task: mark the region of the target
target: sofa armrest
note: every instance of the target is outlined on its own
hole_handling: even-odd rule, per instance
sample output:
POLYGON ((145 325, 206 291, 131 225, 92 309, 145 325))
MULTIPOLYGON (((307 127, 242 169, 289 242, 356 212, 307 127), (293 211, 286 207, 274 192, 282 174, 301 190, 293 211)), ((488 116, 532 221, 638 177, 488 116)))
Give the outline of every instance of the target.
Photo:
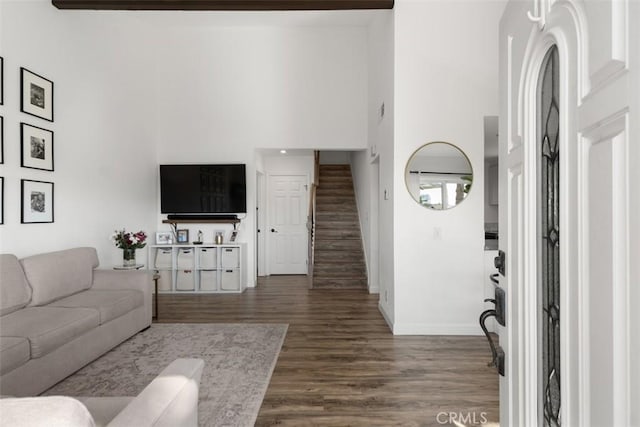
POLYGON ((152 299, 153 275, 151 271, 145 270, 103 270, 97 269, 93 271, 93 281, 91 289, 98 290, 138 290, 143 293, 144 301, 144 305, 146 313, 145 317, 148 318, 149 324, 151 324, 152 310, 152 299))
POLYGON ((198 359, 177 359, 168 366, 128 405, 107 425, 111 427, 149 426, 160 427, 173 427, 177 426, 198 427, 198 406, 199 386, 205 361, 198 359))
POLYGON ((0 420, 2 425, 11 426, 36 427, 61 426, 88 427, 95 427, 94 421, 91 415, 85 406, 79 401, 73 398, 64 396, 42 396, 40 397, 34 397, 12 398, 0 399, 0 420))

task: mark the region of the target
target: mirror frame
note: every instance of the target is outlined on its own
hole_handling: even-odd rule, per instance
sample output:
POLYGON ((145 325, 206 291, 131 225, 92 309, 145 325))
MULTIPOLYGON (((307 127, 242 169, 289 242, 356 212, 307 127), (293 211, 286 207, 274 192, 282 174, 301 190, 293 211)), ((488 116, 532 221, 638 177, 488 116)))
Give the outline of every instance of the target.
POLYGON ((415 150, 413 152, 409 157, 406 163, 404 171, 404 181, 407 192, 412 200, 420 206, 431 211, 447 211, 453 209, 458 206, 467 199, 474 185, 474 178, 475 174, 472 162, 464 151, 456 145, 452 143, 444 141, 432 141, 422 145, 415 150), (439 209, 423 204, 414 197, 409 187, 409 183, 407 179, 410 163, 417 153, 426 147, 435 144, 445 144, 457 150, 462 155, 469 165, 470 170, 470 174, 472 177, 471 186, 470 186, 466 196, 459 203, 454 206, 443 209, 439 209))

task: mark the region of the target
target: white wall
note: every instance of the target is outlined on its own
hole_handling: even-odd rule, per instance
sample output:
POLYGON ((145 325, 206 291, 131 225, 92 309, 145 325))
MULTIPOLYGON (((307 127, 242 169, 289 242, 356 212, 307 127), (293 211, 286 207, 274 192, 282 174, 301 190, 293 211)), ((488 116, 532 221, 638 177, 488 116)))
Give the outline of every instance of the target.
MULTIPOLYGON (((0 252, 14 253, 20 257, 83 245, 96 247, 103 269, 122 262, 122 251, 115 248, 109 239, 115 228, 152 231, 155 223, 155 143, 156 139, 155 104, 148 66, 154 48, 148 45, 148 32, 122 13, 101 13, 87 12, 63 13, 52 7, 49 1, 5 1, 0 2, 0 55, 4 57, 4 105, 0 107, 0 115, 4 116, 4 137, 5 163, 0 166, 0 176, 5 177, 5 222, 0 227, 0 252), (20 112, 19 92, 20 84, 20 66, 54 81, 54 123, 49 122, 20 112), (20 182, 21 178, 54 182, 54 224, 20 224, 20 182), (20 122, 45 128, 54 132, 54 172, 20 168, 20 122)), ((146 249, 137 253, 143 262, 146 258, 146 249)))
POLYGON ((368 242, 367 263, 371 290, 380 292, 379 307, 388 323, 393 325, 394 311, 394 247, 393 228, 394 216, 393 193, 395 172, 394 158, 394 11, 384 11, 379 13, 369 26, 368 37, 368 67, 369 71, 368 90, 368 146, 369 160, 362 152, 358 161, 351 163, 356 169, 353 175, 363 177, 356 184, 356 191, 366 191, 370 193, 368 209, 364 209, 366 201, 359 203, 360 224, 368 222, 370 227, 363 229, 364 242, 368 242), (384 102, 385 108, 384 118, 380 113, 380 107, 384 102))
MULTIPOLYGON (((255 178, 255 148, 276 148, 301 149, 364 148, 366 144, 366 27, 222 27, 207 24, 206 16, 196 28, 177 25, 164 29, 158 41, 163 45, 163 57, 158 59, 159 103, 159 119, 158 158, 160 163, 234 163, 247 163, 247 207, 249 214, 240 226, 240 239, 248 243, 249 256, 248 271, 254 271, 255 229, 255 178)), ((253 275, 249 274, 249 285, 253 285, 253 275)), ((153 15, 147 21, 154 22, 153 15)))
POLYGON ((498 22, 504 7, 504 2, 444 1, 427 2, 400 0, 395 3, 395 81, 394 177, 395 315, 393 329, 397 334, 481 334, 477 319, 483 308, 483 275, 484 141, 483 116, 496 114, 498 110, 498 22), (474 169, 474 186, 466 200, 454 209, 445 211, 431 211, 417 204, 406 190, 403 171, 411 154, 423 144, 432 141, 446 141, 455 144, 467 154, 474 169))
MULTIPOLYGON (((5 176, 5 225, 0 228, 3 251, 23 255, 79 245, 97 246, 105 265, 117 262, 121 252, 112 247, 109 238, 114 228, 143 229, 150 233, 170 229, 159 220, 158 163, 247 163, 248 213, 240 228, 240 239, 248 243, 249 272, 254 271, 256 148, 283 148, 363 149, 367 143, 367 41, 365 21, 346 14, 334 21, 324 15, 306 14, 290 20, 286 14, 272 20, 273 15, 58 11, 46 0, 27 1, 2 1, 1 55, 5 58, 5 103, 1 111, 5 118, 5 165, 0 166, 0 176, 5 176), (55 81, 55 123, 49 125, 18 112, 18 66, 24 66, 55 81), (56 172, 50 173, 20 169, 17 142, 21 119, 55 131, 56 172), (19 181, 21 177, 55 181, 56 223, 49 225, 19 225, 19 181)), ((208 233, 218 229, 231 230, 231 225, 189 228, 194 234, 199 228, 208 233)))

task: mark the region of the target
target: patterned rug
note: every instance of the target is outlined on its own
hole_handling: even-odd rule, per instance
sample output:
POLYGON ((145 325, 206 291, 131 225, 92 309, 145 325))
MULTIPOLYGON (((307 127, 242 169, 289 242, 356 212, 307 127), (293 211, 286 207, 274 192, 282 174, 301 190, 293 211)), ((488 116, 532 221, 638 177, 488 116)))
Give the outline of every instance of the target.
POLYGON ((204 426, 253 426, 277 360, 288 326, 281 324, 153 324, 150 328, 136 335, 45 392, 44 395, 91 396, 135 396, 163 369, 176 358, 185 357, 202 358, 205 362, 199 394, 199 425, 204 426))

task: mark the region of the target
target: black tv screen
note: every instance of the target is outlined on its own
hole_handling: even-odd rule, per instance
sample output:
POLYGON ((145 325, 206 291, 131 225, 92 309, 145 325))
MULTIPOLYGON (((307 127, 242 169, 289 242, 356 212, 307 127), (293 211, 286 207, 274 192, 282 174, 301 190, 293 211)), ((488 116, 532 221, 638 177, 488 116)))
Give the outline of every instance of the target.
POLYGON ((244 164, 193 164, 189 165, 160 165, 161 212, 168 214, 223 214, 246 213, 246 173, 244 164))

